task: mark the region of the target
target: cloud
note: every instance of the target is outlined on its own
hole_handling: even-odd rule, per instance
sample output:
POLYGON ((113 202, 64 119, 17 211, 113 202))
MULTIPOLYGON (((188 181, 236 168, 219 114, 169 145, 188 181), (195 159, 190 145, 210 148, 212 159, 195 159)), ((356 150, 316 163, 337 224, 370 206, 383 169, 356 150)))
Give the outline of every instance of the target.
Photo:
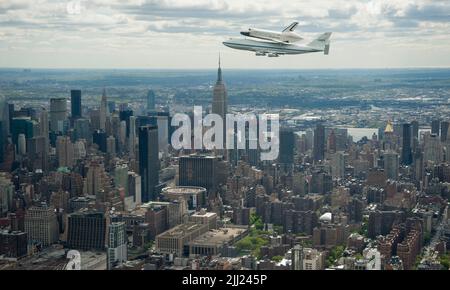
MULTIPOLYGON (((128 1, 114 0, 37 0, 11 0, 0 2, 0 53, 11 56, 0 60, 0 66, 13 66, 20 56, 16 51, 26 51, 36 59, 46 57, 44 52, 53 51, 66 55, 67 65, 78 63, 96 66, 71 56, 75 51, 79 54, 103 54, 110 57, 111 68, 117 59, 127 54, 126 60, 135 56, 130 65, 139 63, 138 58, 148 58, 153 54, 165 59, 168 66, 184 65, 192 62, 179 58, 173 64, 171 55, 190 55, 201 67, 210 66, 203 56, 227 49, 221 46, 223 39, 239 36, 239 31, 251 27, 280 30, 293 21, 300 21, 298 31, 308 39, 324 31, 333 31, 333 47, 341 48, 341 59, 350 58, 354 50, 364 47, 383 50, 375 53, 396 54, 392 47, 412 46, 419 38, 420 42, 414 49, 422 49, 427 45, 431 48, 450 48, 449 43, 446 39, 449 29, 450 3, 446 1, 416 0, 373 0, 367 1, 305 0, 301 1, 283 0, 256 0, 252 1, 232 0, 132 0, 128 1)), ((437 63, 437 55, 430 55, 430 49, 423 54, 422 58, 429 58, 431 64, 437 63)), ((236 52, 233 57, 238 59, 249 58, 248 53, 236 52)), ((326 65, 327 58, 317 58, 321 65, 326 65)), ((450 66, 448 57, 443 59, 445 64, 450 66)), ((249 61, 240 61, 241 65, 249 61)))

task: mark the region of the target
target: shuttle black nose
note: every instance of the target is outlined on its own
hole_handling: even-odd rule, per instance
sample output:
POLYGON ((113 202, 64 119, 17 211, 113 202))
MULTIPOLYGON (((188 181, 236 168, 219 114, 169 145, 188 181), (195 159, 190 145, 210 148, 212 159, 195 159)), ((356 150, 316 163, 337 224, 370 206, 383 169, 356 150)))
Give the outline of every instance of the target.
POLYGON ((248 36, 250 36, 250 33, 248 32, 241 32, 241 35, 248 36))

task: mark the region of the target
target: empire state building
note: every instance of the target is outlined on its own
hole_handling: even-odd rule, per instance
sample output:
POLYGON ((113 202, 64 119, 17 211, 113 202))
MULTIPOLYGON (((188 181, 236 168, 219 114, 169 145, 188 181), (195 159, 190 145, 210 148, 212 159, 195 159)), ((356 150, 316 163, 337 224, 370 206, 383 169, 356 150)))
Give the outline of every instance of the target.
MULTIPOLYGON (((218 76, 217 81, 214 87, 213 94, 212 113, 221 116, 223 121, 223 148, 225 148, 226 140, 226 125, 227 103, 227 94, 225 85, 223 81, 222 74, 220 58, 219 56, 219 61, 218 76)), ((227 150, 219 150, 214 152, 215 154, 219 153, 219 154, 228 156, 227 150)))
POLYGON ((227 94, 225 85, 223 81, 222 74, 220 59, 219 57, 219 61, 218 76, 217 81, 214 87, 213 94, 212 112, 213 114, 217 114, 221 116, 225 123, 227 111, 227 94))

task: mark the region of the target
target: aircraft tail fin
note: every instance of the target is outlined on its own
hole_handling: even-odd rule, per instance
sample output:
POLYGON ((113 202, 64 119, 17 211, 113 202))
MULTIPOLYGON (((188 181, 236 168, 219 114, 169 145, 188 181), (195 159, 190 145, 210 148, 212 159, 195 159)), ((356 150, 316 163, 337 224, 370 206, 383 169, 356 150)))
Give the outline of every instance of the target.
POLYGON ((330 38, 332 33, 330 32, 328 32, 321 35, 308 44, 308 46, 312 46, 311 47, 323 50, 325 55, 327 55, 329 54, 330 44, 330 38))
POLYGON ((299 23, 298 22, 294 22, 291 24, 282 31, 283 32, 289 32, 289 31, 291 32, 295 30, 299 23))

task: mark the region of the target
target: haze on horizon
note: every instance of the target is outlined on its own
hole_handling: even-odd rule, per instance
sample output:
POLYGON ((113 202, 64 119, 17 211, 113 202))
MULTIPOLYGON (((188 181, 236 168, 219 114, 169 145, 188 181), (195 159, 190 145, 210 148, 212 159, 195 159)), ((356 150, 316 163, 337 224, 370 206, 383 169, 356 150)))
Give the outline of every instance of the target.
POLYGON ((191 69, 216 67, 218 54, 222 55, 224 68, 254 69, 265 68, 280 69, 343 68, 450 67, 450 1, 436 0, 373 0, 369 1, 351 0, 344 1, 322 0, 289 1, 259 0, 248 1, 234 0, 134 0, 127 1, 113 0, 37 0, 9 0, 0 2, 0 67, 47 68, 138 68, 191 69), (288 56, 277 58, 257 57, 250 52, 232 50, 222 45, 222 41, 232 37, 240 37, 239 32, 252 27, 280 30, 295 20, 299 21, 298 33, 308 39, 326 31, 333 31, 330 55, 316 54, 288 56))

